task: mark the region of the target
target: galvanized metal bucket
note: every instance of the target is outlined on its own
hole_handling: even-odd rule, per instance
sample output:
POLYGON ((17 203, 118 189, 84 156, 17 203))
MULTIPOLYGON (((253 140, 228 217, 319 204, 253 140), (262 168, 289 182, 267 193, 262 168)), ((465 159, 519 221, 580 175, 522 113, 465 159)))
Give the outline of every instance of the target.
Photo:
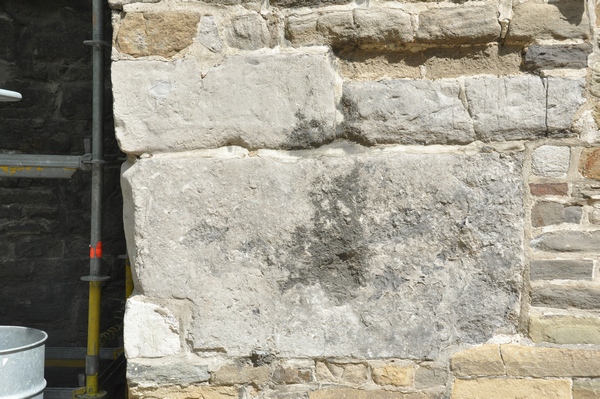
POLYGON ((0 326, 0 399, 42 399, 46 382, 44 378, 44 368, 45 342, 48 336, 45 332, 31 328, 15 326, 0 326))

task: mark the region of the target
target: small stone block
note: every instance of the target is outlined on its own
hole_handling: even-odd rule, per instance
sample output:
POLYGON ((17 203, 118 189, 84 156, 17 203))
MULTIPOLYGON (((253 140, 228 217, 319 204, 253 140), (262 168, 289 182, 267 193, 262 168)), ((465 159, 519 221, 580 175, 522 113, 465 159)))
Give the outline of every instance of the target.
POLYGON ((579 224, 581 220, 583 209, 581 206, 569 206, 564 208, 564 222, 569 223, 579 224))
POLYGON ((530 264, 530 274, 531 280, 571 279, 578 280, 591 280, 593 271, 593 262, 586 260, 581 261, 575 260, 533 260, 530 264))
POLYGON ((375 383, 379 385, 408 386, 412 384, 413 376, 413 366, 402 366, 391 364, 380 367, 372 367, 372 378, 375 383))
POLYGON ((579 171, 581 175, 587 178, 596 179, 600 179, 600 148, 586 148, 582 151, 579 163, 579 171))
POLYGON ((544 196, 548 195, 565 196, 568 194, 568 183, 530 183, 529 186, 531 194, 535 196, 544 196))
POLYGON ((543 284, 532 284, 531 297, 531 302, 532 306, 549 307, 563 309, 574 308, 587 310, 600 309, 600 286, 577 284, 553 284, 545 283, 543 284))
POLYGON ((595 377, 600 376, 600 351, 596 350, 556 348, 538 347, 533 347, 509 344, 511 345, 501 345, 502 357, 506 366, 507 376, 514 376, 540 378, 551 377, 595 377))
POLYGON ((600 344, 600 319, 597 315, 581 316, 577 316, 556 314, 531 314, 529 322, 529 336, 535 342, 548 342, 558 344, 600 344))
POLYGON ((419 366, 415 371, 414 383, 416 389, 424 389, 433 387, 438 386, 445 386, 448 378, 448 374, 447 367, 442 368, 438 366, 437 367, 431 364, 424 363, 419 365, 419 366))
POLYGON ((236 364, 234 365, 227 365, 223 366, 214 373, 211 379, 211 383, 218 385, 230 385, 251 383, 261 385, 266 383, 269 379, 270 373, 268 366, 263 366, 255 367, 249 364, 236 364))
POLYGON ((549 46, 533 45, 529 47, 525 55, 524 64, 527 69, 532 70, 563 68, 583 68, 587 67, 587 58, 593 49, 589 43, 574 45, 559 45, 549 46))
POLYGON ((468 377, 481 376, 500 376, 506 374, 503 362, 498 345, 483 345, 459 352, 454 355, 451 360, 451 369, 455 375, 468 377))
POLYGON ((545 380, 543 379, 494 379, 482 378, 471 380, 456 379, 452 391, 451 399, 520 399, 524 398, 531 399, 563 399, 571 397, 571 385, 570 380, 564 379, 545 380))
POLYGON ((565 146, 547 146, 542 146, 534 150, 532 157, 532 172, 538 176, 551 177, 561 177, 565 176, 569 168, 570 148, 565 146))
POLYGON ((552 202, 543 201, 535 204, 532 209, 532 213, 531 218, 533 227, 538 227, 545 226, 562 223, 563 221, 563 205, 558 203, 552 202))
POLYGON ((594 231, 572 231, 564 230, 560 231, 550 232, 542 234, 531 241, 532 247, 541 251, 554 252, 582 252, 596 253, 600 252, 600 230, 594 231))

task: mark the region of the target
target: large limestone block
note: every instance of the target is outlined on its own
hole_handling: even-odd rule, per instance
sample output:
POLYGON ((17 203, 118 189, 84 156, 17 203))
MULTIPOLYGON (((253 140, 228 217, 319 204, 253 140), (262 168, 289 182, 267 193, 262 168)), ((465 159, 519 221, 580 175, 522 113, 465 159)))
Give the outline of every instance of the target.
POLYGON ((412 144, 433 143, 467 143, 476 140, 470 117, 460 98, 461 87, 457 80, 449 80, 432 81, 416 80, 398 80, 374 82, 350 82, 344 84, 343 104, 346 111, 346 130, 348 135, 370 143, 408 143, 412 144))
POLYGON ((213 148, 231 144, 240 144, 249 148, 301 148, 315 146, 334 138, 338 114, 337 107, 341 93, 341 80, 332 65, 329 53, 322 48, 306 53, 264 53, 229 57, 222 64, 208 70, 203 77, 195 60, 189 59, 173 62, 145 61, 121 61, 113 63, 112 72, 116 134, 123 151, 136 154, 187 150, 202 148, 213 148))
POLYGON ((189 333, 183 338, 193 351, 223 351, 232 356, 246 356, 258 348, 283 356, 435 358, 441 349, 456 343, 483 343, 496 333, 514 333, 516 329, 523 253, 522 154, 485 153, 476 155, 440 154, 419 155, 390 152, 367 152, 341 157, 327 156, 294 158, 292 153, 269 157, 261 150, 259 156, 240 159, 203 159, 193 154, 161 156, 140 159, 123 173, 126 208, 134 211, 128 241, 135 260, 136 288, 151 298, 187 298, 192 306, 190 322, 181 328, 189 333))

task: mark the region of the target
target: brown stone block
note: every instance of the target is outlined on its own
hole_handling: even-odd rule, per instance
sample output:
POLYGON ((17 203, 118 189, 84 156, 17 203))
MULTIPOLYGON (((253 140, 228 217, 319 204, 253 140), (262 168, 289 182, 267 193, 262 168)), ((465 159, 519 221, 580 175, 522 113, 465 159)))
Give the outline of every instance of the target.
POLYGON ((134 399, 162 399, 166 398, 173 399, 238 399, 238 389, 231 387, 224 387, 190 386, 186 387, 172 386, 165 386, 167 387, 152 388, 132 387, 129 391, 129 398, 134 399))
POLYGON ((465 350, 457 353, 451 358, 451 370, 458 376, 501 376, 506 374, 498 345, 484 345, 465 350))
POLYGON ((356 389, 323 389, 309 392, 309 399, 403 399, 405 398, 404 394, 400 392, 382 391, 368 391, 356 389))
POLYGON ((213 375, 210 382, 219 385, 223 385, 246 384, 251 383, 261 385, 267 383, 269 379, 270 373, 268 366, 261 366, 257 367, 247 364, 236 365, 226 365, 217 370, 213 375))
POLYGON ((560 399, 564 399, 571 398, 571 385, 570 380, 514 379, 495 379, 481 378, 483 379, 468 380, 456 379, 452 391, 451 399, 560 399))
POLYGON ((579 163, 579 173, 583 176, 587 178, 596 179, 600 179, 600 148, 586 148, 582 151, 579 163))
POLYGON ((127 13, 121 23, 116 40, 119 51, 137 57, 153 55, 168 57, 172 56, 191 45, 197 32, 200 15, 195 13, 169 12, 161 13, 127 13))
POLYGON ((373 367, 371 375, 374 382, 379 385, 408 386, 412 384, 413 380, 413 366, 404 366, 393 364, 388 364, 381 367, 373 367))
POLYGON ((529 186, 531 194, 535 196, 555 195, 558 196, 566 196, 568 193, 568 183, 530 183, 529 186))
POLYGON ((530 347, 515 345, 501 345, 500 348, 508 376, 537 377, 595 377, 600 376, 600 351, 596 350, 586 350, 555 348, 530 347))

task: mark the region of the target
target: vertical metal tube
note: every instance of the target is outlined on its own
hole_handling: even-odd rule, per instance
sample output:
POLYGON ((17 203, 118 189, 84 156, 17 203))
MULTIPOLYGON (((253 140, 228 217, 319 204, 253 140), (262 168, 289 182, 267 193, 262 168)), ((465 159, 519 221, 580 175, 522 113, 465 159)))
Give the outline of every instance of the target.
POLYGON ((90 288, 89 297, 88 324, 88 337, 86 363, 86 397, 104 396, 99 391, 98 381, 99 367, 99 340, 100 318, 101 282, 97 281, 93 281, 89 283, 90 288))

